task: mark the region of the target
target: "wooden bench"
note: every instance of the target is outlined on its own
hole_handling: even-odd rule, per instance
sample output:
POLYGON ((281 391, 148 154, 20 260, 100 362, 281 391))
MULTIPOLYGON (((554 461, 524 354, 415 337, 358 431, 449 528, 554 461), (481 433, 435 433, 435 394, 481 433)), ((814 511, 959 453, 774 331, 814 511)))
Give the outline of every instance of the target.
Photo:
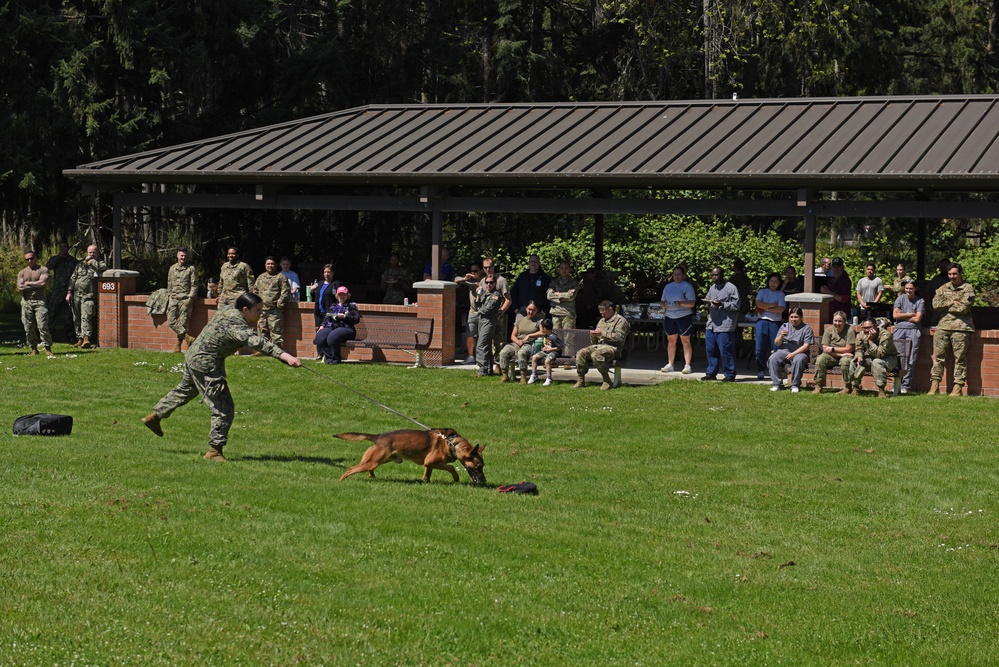
MULTIPOLYGON (((907 339, 894 339, 894 343, 899 356, 900 364, 898 371, 888 373, 889 378, 892 382, 893 395, 898 396, 901 392, 901 380, 909 369, 909 357, 911 345, 911 341, 907 339)), ((821 353, 821 344, 817 342, 810 345, 809 354, 809 362, 804 372, 805 376, 814 376, 816 359, 821 353)), ((834 366, 827 369, 827 374, 833 373, 831 372, 839 366, 834 366)), ((872 377, 871 370, 865 370, 865 377, 872 377)), ((790 374, 790 364, 785 364, 786 368, 785 372, 790 374)))
POLYGON ((386 313, 386 314, 365 314, 356 327, 357 335, 355 339, 346 342, 344 346, 349 349, 359 348, 400 350, 412 353, 415 357, 414 367, 424 367, 423 352, 428 349, 433 334, 434 322, 433 318, 420 318, 386 313))
MULTIPOLYGON (((590 330, 574 329, 554 329, 554 333, 564 342, 565 346, 562 351, 562 355, 555 359, 552 363, 553 368, 560 366, 571 368, 576 366, 576 355, 579 350, 593 344, 590 337, 590 330)), ((630 330, 624 344, 617 349, 617 354, 614 361, 614 377, 612 386, 616 388, 621 385, 621 372, 627 362, 628 356, 634 344, 634 336, 630 330)))

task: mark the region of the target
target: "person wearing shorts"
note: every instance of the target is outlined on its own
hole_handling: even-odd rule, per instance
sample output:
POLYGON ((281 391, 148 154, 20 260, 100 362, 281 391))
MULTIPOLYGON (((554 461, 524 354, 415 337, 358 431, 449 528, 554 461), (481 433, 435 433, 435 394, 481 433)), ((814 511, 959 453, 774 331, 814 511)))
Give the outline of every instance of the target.
POLYGON ((683 266, 678 266, 673 269, 672 281, 665 285, 661 298, 661 306, 664 311, 664 333, 667 338, 668 363, 661 370, 664 374, 673 372, 678 337, 683 347, 685 364, 682 373, 687 374, 691 372, 692 349, 691 338, 693 326, 693 310, 696 303, 696 295, 693 287, 686 279, 686 272, 683 266))

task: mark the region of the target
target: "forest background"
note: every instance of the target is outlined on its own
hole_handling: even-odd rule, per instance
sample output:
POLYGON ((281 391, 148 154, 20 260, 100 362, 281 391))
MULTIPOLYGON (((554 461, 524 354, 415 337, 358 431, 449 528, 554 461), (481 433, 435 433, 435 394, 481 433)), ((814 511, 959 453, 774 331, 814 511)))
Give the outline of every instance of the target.
MULTIPOLYGON (((0 0, 0 306, 14 306, 13 282, 24 249, 34 247, 44 262, 60 239, 68 239, 79 257, 89 242, 110 247, 109 207, 60 175, 63 169, 89 162, 368 104, 592 101, 914 94, 993 94, 999 75, 997 0, 0 0)), ((126 224, 125 265, 140 270, 146 287, 161 287, 178 246, 186 246, 204 276, 216 274, 228 245, 235 243, 258 272, 266 255, 293 255, 307 279, 325 262, 334 262, 340 280, 376 284, 390 251, 401 252, 403 264, 417 280, 429 255, 430 221, 424 216, 372 213, 191 210, 146 213, 126 224)), ((702 285, 711 266, 743 258, 755 283, 788 264, 802 268, 799 220, 613 216, 606 219, 606 263, 630 298, 649 298, 676 262, 686 261, 702 285)), ((525 267, 528 252, 538 252, 551 274, 559 260, 570 259, 580 271, 593 263, 593 219, 576 216, 504 216, 470 213, 446 217, 444 236, 458 270, 486 253, 513 274, 525 267)), ((885 279, 896 261, 915 261, 916 224, 911 220, 822 220, 820 252, 843 255, 853 276, 860 276, 862 262, 876 260, 885 279)), ((995 220, 931 220, 928 267, 945 257, 963 261, 968 279, 984 294, 994 294, 999 257, 995 220)))

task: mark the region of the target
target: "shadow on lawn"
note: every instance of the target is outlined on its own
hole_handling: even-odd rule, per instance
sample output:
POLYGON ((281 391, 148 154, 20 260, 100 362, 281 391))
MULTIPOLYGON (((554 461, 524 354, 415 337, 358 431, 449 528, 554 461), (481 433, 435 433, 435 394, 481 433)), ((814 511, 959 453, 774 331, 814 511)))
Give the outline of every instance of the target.
POLYGON ((341 458, 336 459, 325 457, 284 455, 248 455, 238 457, 242 460, 249 461, 274 462, 294 462, 309 463, 346 469, 347 465, 347 459, 341 458))

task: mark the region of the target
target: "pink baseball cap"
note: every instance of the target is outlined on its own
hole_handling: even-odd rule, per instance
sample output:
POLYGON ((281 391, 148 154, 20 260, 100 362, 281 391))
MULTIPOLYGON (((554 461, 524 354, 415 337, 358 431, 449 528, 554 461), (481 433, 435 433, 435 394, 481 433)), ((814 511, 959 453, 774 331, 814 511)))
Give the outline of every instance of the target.
POLYGON ((349 294, 349 292, 348 288, 344 286, 341 286, 337 288, 336 293, 338 295, 343 293, 344 294, 349 294))

